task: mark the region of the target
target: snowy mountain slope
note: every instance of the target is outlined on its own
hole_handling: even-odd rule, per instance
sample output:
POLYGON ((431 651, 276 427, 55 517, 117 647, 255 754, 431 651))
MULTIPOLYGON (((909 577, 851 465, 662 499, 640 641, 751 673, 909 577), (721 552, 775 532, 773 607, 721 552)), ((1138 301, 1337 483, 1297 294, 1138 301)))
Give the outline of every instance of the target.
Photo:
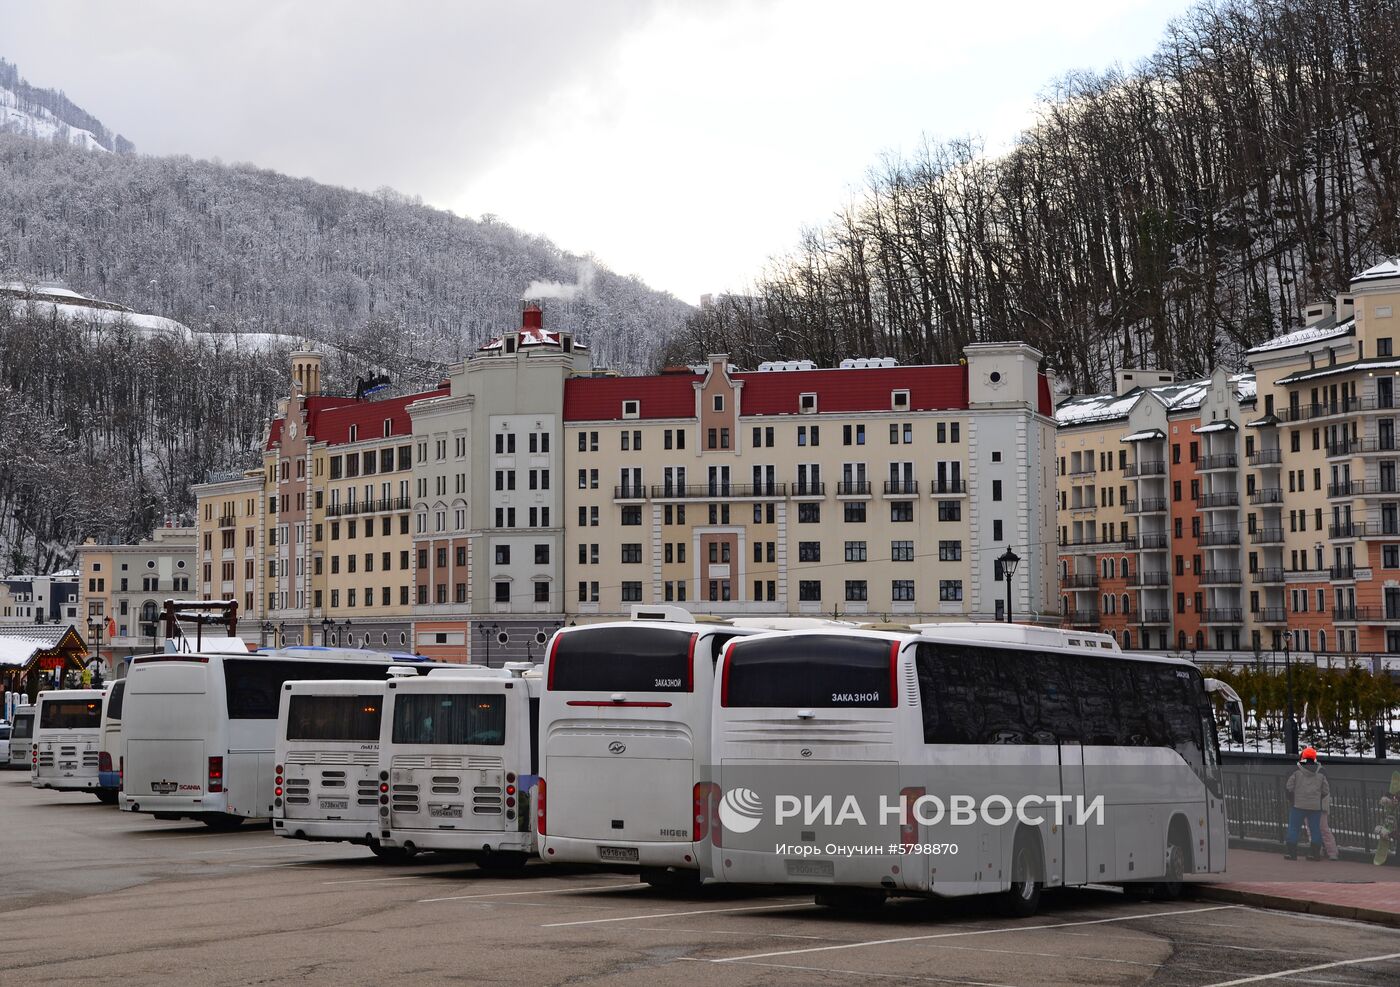
POLYGON ((10 133, 34 138, 50 140, 58 139, 87 150, 109 151, 94 134, 89 131, 71 126, 59 119, 49 110, 40 106, 34 106, 27 109, 17 93, 8 88, 0 87, 0 133, 10 133))

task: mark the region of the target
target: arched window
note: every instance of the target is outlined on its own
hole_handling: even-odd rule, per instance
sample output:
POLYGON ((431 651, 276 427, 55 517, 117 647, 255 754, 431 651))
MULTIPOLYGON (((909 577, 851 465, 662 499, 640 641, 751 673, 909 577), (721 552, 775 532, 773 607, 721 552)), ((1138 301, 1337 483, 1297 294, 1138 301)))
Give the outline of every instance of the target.
POLYGON ((1122 643, 1121 645, 1124 650, 1131 650, 1132 632, 1125 629, 1123 632, 1122 643))
POLYGON ((1126 556, 1121 559, 1121 575, 1126 579, 1129 575, 1129 560, 1126 556))
POLYGON ((1125 593, 1121 597, 1121 611, 1123 614, 1127 614, 1131 613, 1131 602, 1129 594, 1125 593))
POLYGON ((1187 637, 1185 631, 1179 631, 1177 645, 1178 650, 1185 650, 1187 645, 1187 637))
POLYGON ((1319 652, 1325 652, 1327 649, 1327 636, 1325 630, 1319 630, 1318 637, 1318 648, 1319 652))
POLYGON ((1203 632, 1199 629, 1195 635, 1195 650, 1199 651, 1205 649, 1205 641, 1203 632))

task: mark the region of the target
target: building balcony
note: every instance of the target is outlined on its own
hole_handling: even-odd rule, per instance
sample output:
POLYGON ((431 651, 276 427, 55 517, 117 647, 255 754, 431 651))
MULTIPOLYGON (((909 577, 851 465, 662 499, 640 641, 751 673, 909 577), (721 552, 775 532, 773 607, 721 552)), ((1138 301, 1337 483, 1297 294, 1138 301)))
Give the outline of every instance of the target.
POLYGON ((1076 627, 1097 627, 1099 620, 1099 610, 1071 610, 1063 613, 1063 622, 1076 627))
POLYGON ((1165 625, 1172 623, 1172 617, 1170 609, 1145 609, 1139 612, 1139 623, 1145 625, 1165 625))
POLYGON ((1239 528, 1226 528, 1206 529, 1202 531, 1197 540, 1201 546, 1224 546, 1240 544, 1240 535, 1239 528))
POLYGON ((1283 500, 1283 490, 1279 487, 1267 487, 1257 489, 1249 495, 1249 504, 1254 505, 1281 504, 1283 500))
POLYGON ((1280 417, 1284 420, 1295 422, 1309 421, 1364 412, 1391 409, 1395 407, 1394 399, 1382 399, 1372 396, 1348 398, 1334 402, 1304 404, 1289 407, 1280 417))
POLYGON ((236 518, 231 515, 227 516, 223 516, 218 519, 218 527, 222 529, 231 528, 235 527, 236 523, 236 518))
POLYGON ((795 500, 817 500, 824 499, 826 492, 826 484, 821 481, 805 481, 799 480, 791 485, 790 496, 795 500))
POLYGON ((934 497, 943 497, 965 495, 967 491, 966 482, 962 480, 942 481, 936 479, 931 482, 930 494, 934 497))
POLYGON ((919 494, 919 482, 912 479, 891 479, 883 481, 883 495, 890 498, 915 496, 919 494))
POLYGON ((1333 566, 1328 568, 1329 580, 1335 582, 1355 582, 1355 566, 1345 565, 1347 566, 1333 566))
POLYGON ((1351 521, 1328 525, 1328 538, 1333 539, 1353 539, 1366 537, 1367 526, 1365 522, 1351 521))
POLYGON ((1197 506, 1201 509, 1235 508, 1239 506, 1239 496, 1238 491, 1222 491, 1202 495, 1197 498, 1197 506))
POLYGON ((1102 540, 1094 539, 1085 539, 1061 541, 1057 544, 1063 554, 1093 554, 1099 552, 1130 550, 1137 548, 1137 538, 1133 537, 1102 540))
POLYGON ((1207 569, 1201 575, 1201 585, 1227 585, 1241 583, 1241 571, 1237 569, 1207 569))
POLYGON ((1170 584, 1170 573, 1165 570, 1139 570, 1130 576, 1127 585, 1135 587, 1164 587, 1170 584))
POLYGON ((1200 472, 1237 469, 1239 464, 1238 454, 1232 452, 1202 456, 1197 463, 1197 470, 1200 472))
POLYGON ((1065 475, 1069 477, 1089 477, 1097 474, 1097 469, 1094 464, 1076 469, 1070 469, 1065 475))
POLYGON ((1370 606, 1354 607, 1335 607, 1332 612, 1332 619, 1334 623, 1380 622, 1400 620, 1400 612, 1394 611, 1387 617, 1385 609, 1381 607, 1370 606))
MULTIPOLYGON (((787 496, 788 485, 784 483, 737 484, 717 482, 713 484, 655 484, 650 487, 650 497, 654 500, 720 500, 743 499, 781 499, 787 496)), ((647 495, 634 485, 630 488, 633 501, 642 499, 647 495)))
POLYGON ((1390 539, 1400 538, 1400 520, 1383 520, 1377 521, 1370 521, 1363 524, 1353 522, 1353 526, 1361 529, 1355 537, 1369 539, 1381 538, 1390 539))
POLYGON ((1153 514, 1166 512, 1170 506, 1166 497, 1144 497, 1137 500, 1127 501, 1124 506, 1126 514, 1153 514))
POLYGON ((1287 612, 1285 608, 1279 607, 1266 607, 1251 612, 1251 616, 1256 622, 1266 624, 1279 624, 1287 622, 1287 612))
POLYGON ((1140 533, 1137 537, 1138 544, 1141 549, 1150 551, 1167 549, 1169 545, 1169 536, 1166 531, 1140 533))
POLYGON ((1208 608, 1202 612, 1202 622, 1208 624, 1240 624, 1243 619, 1243 612, 1241 608, 1208 608))
POLYGON ((1400 451, 1400 444, 1393 436, 1346 440, 1326 445, 1327 458, 1336 458, 1361 455, 1393 455, 1400 451))
POLYGON ((1099 584, 1099 577, 1096 572, 1067 574, 1061 577, 1061 587, 1069 589, 1089 589, 1096 588, 1099 584))
POLYGON ((376 500, 354 501, 343 503, 333 503, 326 507, 325 515, 332 518, 336 517, 411 510, 412 503, 411 498, 403 497, 376 500))
POLYGON ((1251 573, 1252 580, 1257 584, 1263 585, 1282 584, 1285 580, 1285 570, 1281 567, 1264 567, 1251 573))
POLYGON ((1248 456, 1248 465, 1259 467, 1279 466, 1282 462, 1282 450, 1278 447, 1273 447, 1257 450, 1248 456))
POLYGON ((1284 530, 1280 527, 1267 527, 1258 529, 1250 533, 1250 543, 1257 545, 1267 545, 1284 544, 1284 530))
POLYGON ((1129 463, 1123 472, 1124 477, 1143 477, 1164 475, 1166 471, 1166 462, 1161 460, 1154 460, 1150 461, 1129 463))
POLYGON ((846 500, 858 500, 869 499, 872 495, 872 484, 867 480, 847 480, 838 482, 836 492, 837 499, 846 500))

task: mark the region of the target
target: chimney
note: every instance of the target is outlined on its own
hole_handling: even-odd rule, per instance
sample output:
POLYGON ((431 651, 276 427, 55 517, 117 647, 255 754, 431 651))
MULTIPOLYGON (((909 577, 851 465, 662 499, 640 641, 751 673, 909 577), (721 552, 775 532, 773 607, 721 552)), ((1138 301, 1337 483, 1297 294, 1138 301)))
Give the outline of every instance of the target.
POLYGON ((1115 372, 1115 396, 1122 396, 1137 388, 1148 388, 1173 383, 1175 378, 1174 372, 1169 370, 1149 370, 1134 368, 1124 368, 1115 372))
POLYGON ((1334 310, 1333 303, 1326 301, 1316 301, 1308 304, 1304 311, 1304 327, 1311 327, 1331 316, 1334 310))
POLYGON ((540 303, 536 302, 526 302, 523 307, 522 331, 543 330, 543 315, 540 303))

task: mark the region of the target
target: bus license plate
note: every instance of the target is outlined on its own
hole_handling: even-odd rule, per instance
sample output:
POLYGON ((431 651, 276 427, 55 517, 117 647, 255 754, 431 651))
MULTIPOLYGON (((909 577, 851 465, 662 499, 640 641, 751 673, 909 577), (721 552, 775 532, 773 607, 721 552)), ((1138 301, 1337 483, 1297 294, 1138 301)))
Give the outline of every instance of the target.
POLYGON ((431 817, 444 818, 462 818, 463 814, 463 806, 460 804, 441 804, 429 803, 429 813, 431 817))
POLYGON ((824 860, 787 859, 785 863, 788 877, 828 879, 834 878, 834 865, 832 861, 824 860))
POLYGON ((629 863, 639 863, 639 849, 635 847, 624 847, 600 846, 599 851, 600 860, 608 862, 629 863))
POLYGON ((319 807, 323 810, 343 810, 348 808, 348 800, 342 800, 324 799, 319 801, 319 807))

